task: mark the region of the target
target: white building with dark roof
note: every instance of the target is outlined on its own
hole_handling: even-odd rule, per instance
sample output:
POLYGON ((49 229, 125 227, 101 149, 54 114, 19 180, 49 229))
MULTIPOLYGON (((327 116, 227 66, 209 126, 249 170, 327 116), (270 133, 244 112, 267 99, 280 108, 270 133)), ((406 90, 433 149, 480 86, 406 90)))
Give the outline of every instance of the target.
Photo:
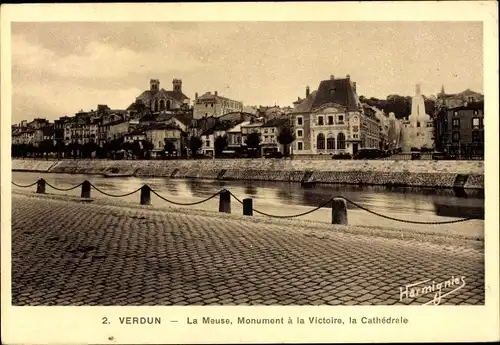
POLYGON ((220 96, 216 90, 214 94, 207 92, 199 97, 197 93, 195 96, 193 111, 193 115, 194 119, 197 119, 207 117, 219 117, 226 114, 234 112, 243 112, 243 102, 237 101, 224 97, 220 96))

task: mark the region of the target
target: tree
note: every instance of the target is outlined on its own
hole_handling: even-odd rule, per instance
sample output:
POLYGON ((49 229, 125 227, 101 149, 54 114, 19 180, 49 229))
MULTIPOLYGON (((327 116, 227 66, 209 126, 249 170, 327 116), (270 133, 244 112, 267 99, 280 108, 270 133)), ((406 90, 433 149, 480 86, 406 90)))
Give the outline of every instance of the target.
POLYGON ((256 156, 257 155, 260 148, 260 137, 259 133, 253 132, 248 135, 246 140, 247 148, 252 151, 252 156, 256 156))
POLYGON ((280 144, 284 146, 284 154, 286 158, 289 154, 289 145, 292 144, 295 139, 295 136, 292 130, 289 126, 284 126, 281 130, 278 135, 277 139, 280 144))
POLYGON ((223 150, 227 147, 228 140, 227 142, 227 136, 225 135, 223 136, 217 136, 216 140, 215 138, 214 146, 215 156, 218 157, 222 154, 223 150))
POLYGON ((188 145, 191 152, 192 157, 195 158, 199 150, 202 146, 202 142, 200 138, 194 135, 190 137, 188 145))
POLYGON ((142 149, 144 153, 144 156, 148 158, 150 157, 150 153, 154 148, 154 147, 153 143, 147 140, 141 140, 142 149))
POLYGON ((176 148, 173 142, 167 138, 164 138, 164 154, 170 156, 176 149, 176 148))

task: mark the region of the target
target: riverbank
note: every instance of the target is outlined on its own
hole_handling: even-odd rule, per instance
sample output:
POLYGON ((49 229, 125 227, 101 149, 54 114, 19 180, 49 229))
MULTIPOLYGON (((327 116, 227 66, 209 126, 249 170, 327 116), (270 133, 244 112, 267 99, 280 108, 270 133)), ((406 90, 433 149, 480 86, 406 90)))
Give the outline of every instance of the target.
POLYGON ((118 160, 69 160, 49 161, 26 159, 13 159, 12 164, 12 171, 23 171, 80 174, 120 174, 141 177, 191 178, 197 179, 220 180, 286 181, 292 182, 313 181, 320 184, 348 184, 446 188, 484 189, 484 161, 432 161, 350 160, 253 159, 177 160, 118 160))

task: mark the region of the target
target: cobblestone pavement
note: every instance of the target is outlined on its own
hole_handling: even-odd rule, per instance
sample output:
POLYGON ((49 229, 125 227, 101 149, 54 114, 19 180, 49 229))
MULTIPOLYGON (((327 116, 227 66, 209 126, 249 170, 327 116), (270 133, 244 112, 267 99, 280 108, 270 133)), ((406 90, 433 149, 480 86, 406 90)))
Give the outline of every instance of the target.
POLYGON ((64 201, 17 195, 12 195, 12 305, 310 305, 366 305, 423 304, 431 300, 434 294, 400 300, 400 287, 429 279, 428 284, 443 282, 454 277, 464 277, 464 288, 443 296, 460 285, 443 288, 441 304, 484 304, 484 255, 482 250, 470 248, 346 233, 332 227, 326 231, 310 231, 299 224, 274 222, 255 222, 242 218, 221 218, 218 213, 208 216, 167 211, 157 211, 64 201))

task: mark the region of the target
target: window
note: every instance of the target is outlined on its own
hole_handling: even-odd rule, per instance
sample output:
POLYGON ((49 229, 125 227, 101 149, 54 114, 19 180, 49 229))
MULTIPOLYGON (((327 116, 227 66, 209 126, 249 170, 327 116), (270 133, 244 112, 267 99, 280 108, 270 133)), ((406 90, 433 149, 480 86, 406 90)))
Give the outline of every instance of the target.
POLYGON ((474 102, 474 97, 472 96, 468 96, 468 102, 471 102, 469 103, 474 102))
POLYGON ((460 128, 460 119, 453 119, 452 124, 452 128, 456 129, 459 128, 460 128))
POLYGON ((479 127, 482 128, 483 128, 483 118, 479 118, 479 127))
POLYGON ((301 130, 297 130, 297 137, 303 137, 303 131, 301 130))
POLYGON ((328 125, 333 125, 334 123, 334 117, 332 116, 328 116, 328 125))
POLYGON ((339 124, 343 124, 344 122, 344 117, 343 115, 339 115, 338 118, 338 122, 339 124))
POLYGON ((297 142, 297 148, 299 151, 303 150, 303 143, 301 142, 297 142))
POLYGON ((268 136, 266 136, 268 135, 264 136, 264 141, 267 141, 268 140, 268 136))
POLYGON ((264 133, 268 133, 268 129, 264 129, 264 133))
POLYGON ((345 149, 345 135, 343 133, 339 133, 337 136, 337 143, 338 149, 345 149))
POLYGON ((206 140, 205 146, 209 147, 210 145, 210 141, 208 140, 206 140))
POLYGON ((318 125, 320 126, 324 125, 324 120, 323 116, 318 116, 318 125))
POLYGON ((302 126, 303 124, 303 118, 301 117, 297 117, 297 125, 302 126))
POLYGON ((334 150, 335 148, 335 137, 334 139, 333 135, 329 135, 327 139, 327 149, 330 150, 334 150))
POLYGON ((320 150, 324 150, 325 148, 325 138, 324 134, 320 133, 317 137, 317 149, 320 150))
POLYGON ((459 142, 460 140, 460 132, 453 132, 452 135, 452 141, 455 142, 459 142))
POLYGON ((473 113, 474 115, 478 115, 478 111, 476 110, 474 110, 473 113))
POLYGON ((358 134, 353 134, 353 138, 356 139, 358 138, 358 134))
POLYGON ((454 113, 454 116, 458 116, 458 112, 456 110, 454 113))
POLYGON ((420 122, 417 122, 417 127, 420 127, 421 126, 420 122))
POLYGON ((275 129, 273 127, 271 130, 271 133, 274 133, 275 131, 275 129))
POLYGON ((480 124, 479 119, 480 118, 475 117, 477 118, 473 118, 472 120, 472 124, 473 128, 476 127, 474 128, 478 128, 480 124))
POLYGON ((357 126, 353 126, 352 128, 352 132, 357 133, 359 131, 359 127, 357 126))

